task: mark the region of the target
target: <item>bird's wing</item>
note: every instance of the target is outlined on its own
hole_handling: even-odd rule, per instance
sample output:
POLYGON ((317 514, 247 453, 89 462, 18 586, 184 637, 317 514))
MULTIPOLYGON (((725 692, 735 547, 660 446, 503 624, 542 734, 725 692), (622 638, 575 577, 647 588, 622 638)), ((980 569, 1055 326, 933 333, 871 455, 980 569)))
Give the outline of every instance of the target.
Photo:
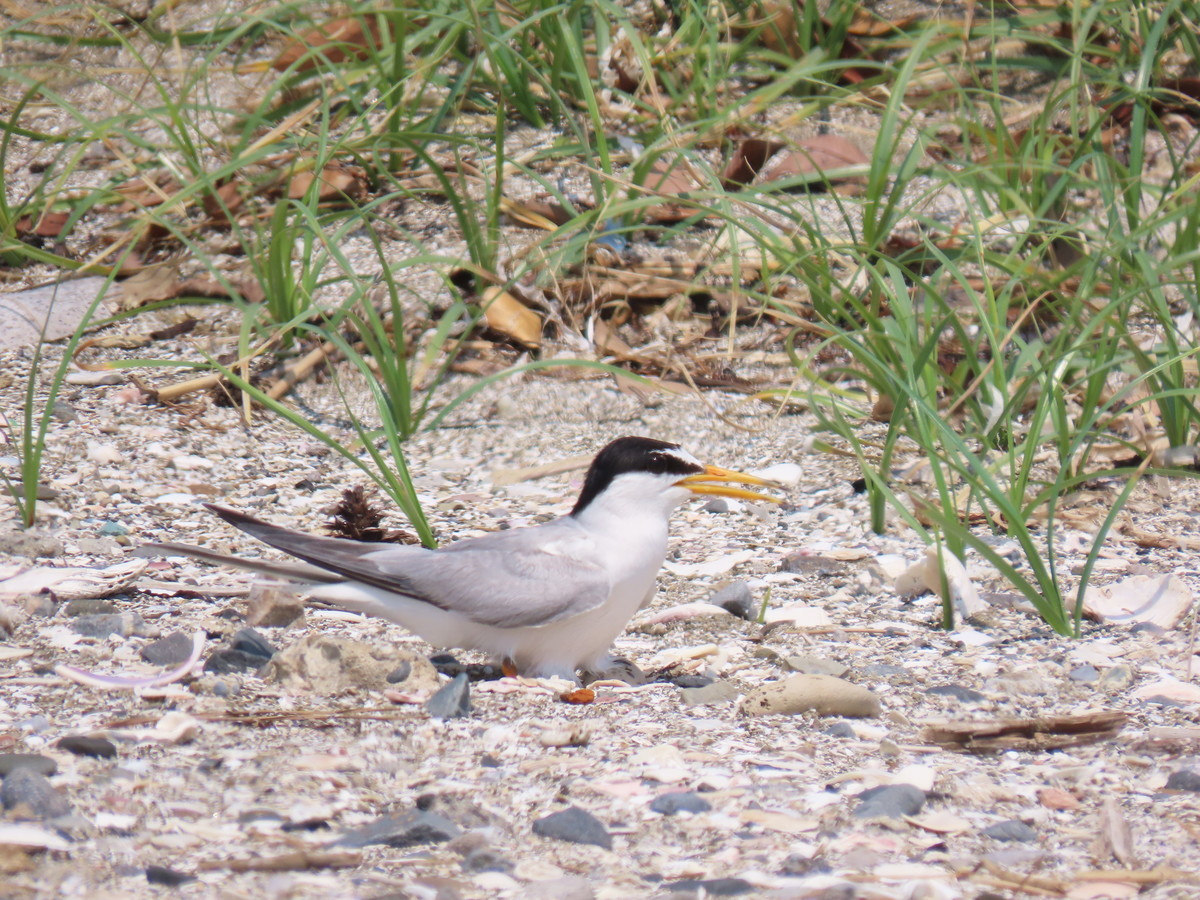
MULTIPOLYGON (((574 556, 540 550, 560 531, 552 526, 498 533, 453 544, 447 550, 435 551, 413 546, 391 546, 312 535, 277 526, 228 508, 205 504, 226 521, 266 543, 311 564, 387 592, 403 595, 461 615, 476 623, 498 627, 531 627, 550 623, 592 610, 606 601, 611 590, 607 576, 600 566, 574 556)), ((568 532, 564 535, 570 543, 576 536, 568 532)))

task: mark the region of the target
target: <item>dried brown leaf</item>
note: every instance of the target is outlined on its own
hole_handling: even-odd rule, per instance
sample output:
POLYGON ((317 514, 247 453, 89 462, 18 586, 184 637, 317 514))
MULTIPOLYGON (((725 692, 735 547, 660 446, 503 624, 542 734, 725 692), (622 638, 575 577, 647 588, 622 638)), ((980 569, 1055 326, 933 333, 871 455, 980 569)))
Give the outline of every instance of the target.
MULTIPOLYGON (((693 176, 687 163, 681 158, 669 159, 660 157, 655 159, 646 177, 643 185, 647 190, 659 195, 684 198, 700 186, 693 176)), ((646 220, 662 222, 676 222, 696 214, 695 208, 687 204, 666 203, 648 207, 645 211, 646 220)))
POLYGON ((323 204, 348 203, 361 199, 367 192, 367 178, 365 170, 357 166, 335 165, 328 165, 318 174, 310 170, 297 173, 290 180, 287 194, 290 199, 300 199, 307 195, 314 182, 320 180, 317 189, 317 198, 323 204))
POLYGON ((540 344, 542 324, 540 316, 507 291, 495 286, 489 286, 482 291, 480 303, 483 309, 488 327, 527 347, 536 347, 540 344))
POLYGON ((303 32, 290 41, 271 64, 276 71, 285 71, 294 66, 296 72, 307 72, 317 67, 322 58, 333 65, 348 59, 362 59, 367 57, 372 49, 376 49, 381 45, 379 19, 372 14, 359 17, 339 18, 313 27, 303 32))

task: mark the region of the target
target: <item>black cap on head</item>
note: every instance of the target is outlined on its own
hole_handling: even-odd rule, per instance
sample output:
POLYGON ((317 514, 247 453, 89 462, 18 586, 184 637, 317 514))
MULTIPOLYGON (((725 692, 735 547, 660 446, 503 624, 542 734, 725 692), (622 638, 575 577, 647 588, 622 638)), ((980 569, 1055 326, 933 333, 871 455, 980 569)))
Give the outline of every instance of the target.
POLYGON ((673 475, 682 478, 704 472, 704 467, 686 458, 680 445, 650 438, 630 436, 616 439, 604 447, 593 460, 586 475, 583 488, 570 515, 577 515, 619 475, 632 472, 673 475))

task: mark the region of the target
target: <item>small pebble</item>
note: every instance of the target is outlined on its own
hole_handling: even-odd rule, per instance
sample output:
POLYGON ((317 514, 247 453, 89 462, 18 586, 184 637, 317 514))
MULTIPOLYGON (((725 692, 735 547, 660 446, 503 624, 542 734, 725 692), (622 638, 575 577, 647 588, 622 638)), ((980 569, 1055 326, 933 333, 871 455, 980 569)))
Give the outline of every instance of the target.
POLYGON ((443 719, 469 717, 471 710, 469 679, 467 673, 463 672, 454 677, 449 683, 441 687, 424 705, 431 717, 443 719))
POLYGON ((856 818, 900 818, 907 815, 914 815, 920 811, 924 805, 926 797, 925 792, 912 785, 904 784, 895 784, 871 788, 858 795, 859 804, 853 811, 852 815, 856 818))
POLYGON ((270 661, 258 655, 227 648, 214 651, 205 662, 204 672, 219 675, 247 672, 256 672, 270 661))
POLYGON ((980 832, 985 836, 999 841, 1010 842, 1032 842, 1037 840, 1037 833, 1027 824, 1019 820, 1008 820, 991 825, 980 832))
POLYGON ((104 738, 76 735, 64 737, 56 742, 56 746, 76 755, 100 758, 114 758, 117 754, 116 746, 110 741, 104 738))
POLYGON ((169 887, 176 887, 195 880, 195 876, 162 866, 152 865, 146 867, 145 872, 147 883, 161 885, 169 887))
POLYGON ((711 805, 701 794, 693 792, 669 792, 658 796, 650 804, 651 811, 665 815, 674 815, 680 812, 699 813, 711 810, 711 805))
POLYGON ((165 667, 180 665, 190 657, 193 647, 192 637, 181 631, 177 631, 144 646, 140 650, 141 657, 151 664, 165 667))
POLYGON ((734 615, 748 621, 754 621, 757 617, 758 612, 749 586, 745 581, 739 580, 731 583, 717 591, 709 597, 709 602, 724 609, 734 615))
POLYGON ((831 724, 821 732, 831 737, 850 739, 857 739, 857 735, 852 726, 848 723, 844 721, 839 721, 831 724))
POLYGON ((729 504, 724 498, 713 498, 706 502, 703 507, 704 510, 711 513, 720 514, 727 513, 730 508, 729 504))
POLYGON ((612 838, 603 823, 592 814, 578 807, 572 806, 537 820, 533 824, 533 832, 540 836, 572 843, 596 845, 607 850, 612 850, 612 838))
POLYGON ((230 643, 230 649, 260 657, 264 662, 271 659, 278 651, 258 632, 252 628, 242 628, 235 633, 230 643))

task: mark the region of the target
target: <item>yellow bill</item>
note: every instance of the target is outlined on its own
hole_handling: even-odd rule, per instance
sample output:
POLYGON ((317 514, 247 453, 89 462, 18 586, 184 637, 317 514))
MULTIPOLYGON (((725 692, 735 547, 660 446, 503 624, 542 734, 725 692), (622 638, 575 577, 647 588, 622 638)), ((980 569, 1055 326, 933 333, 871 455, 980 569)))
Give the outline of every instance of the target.
POLYGON ((729 483, 774 487, 780 487, 776 483, 751 475, 710 465, 705 467, 704 473, 685 477, 678 483, 696 494, 713 495, 779 503, 781 499, 746 489, 733 486, 729 483))

